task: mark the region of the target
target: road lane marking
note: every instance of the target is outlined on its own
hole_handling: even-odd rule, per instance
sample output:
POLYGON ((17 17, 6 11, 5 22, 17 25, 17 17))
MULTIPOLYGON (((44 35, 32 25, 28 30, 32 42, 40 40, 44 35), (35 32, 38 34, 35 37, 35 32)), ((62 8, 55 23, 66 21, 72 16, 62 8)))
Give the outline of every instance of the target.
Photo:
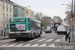
POLYGON ((9 44, 5 44, 1 46, 0 47, 5 47, 9 44))
POLYGON ((32 44, 30 43, 28 44, 21 46, 23 47, 28 47, 32 44))
POLYGON ((46 43, 44 44, 37 46, 39 47, 46 47, 46 43))
POLYGON ((38 46, 38 42, 37 44, 32 45, 29 47, 37 47, 38 46))
POLYGON ((36 39, 32 40, 28 41, 28 42, 32 42, 36 40, 37 40, 39 39, 36 39))
POLYGON ((45 41, 46 42, 50 42, 54 39, 47 39, 49 40, 45 41))
POLYGON ((53 42, 60 42, 61 40, 62 39, 58 39, 53 42))
POLYGON ((12 47, 17 44, 16 43, 12 44, 5 47, 12 47))
POLYGON ((41 39, 36 42, 41 42, 45 40, 46 39, 41 39))
POLYGON ((65 35, 64 35, 62 39, 65 38, 65 35))
POLYGON ((54 43, 47 46, 48 47, 55 47, 54 43))
POLYGON ((19 44, 13 47, 21 47, 24 43, 20 44, 19 44))

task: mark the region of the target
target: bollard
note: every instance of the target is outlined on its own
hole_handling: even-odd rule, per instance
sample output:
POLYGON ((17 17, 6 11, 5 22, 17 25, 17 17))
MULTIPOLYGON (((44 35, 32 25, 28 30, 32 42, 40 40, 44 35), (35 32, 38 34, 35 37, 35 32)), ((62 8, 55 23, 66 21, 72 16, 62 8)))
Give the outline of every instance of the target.
POLYGON ((69 43, 70 41, 70 35, 69 37, 69 43))
POLYGON ((67 33, 65 36, 65 41, 67 41, 67 33))

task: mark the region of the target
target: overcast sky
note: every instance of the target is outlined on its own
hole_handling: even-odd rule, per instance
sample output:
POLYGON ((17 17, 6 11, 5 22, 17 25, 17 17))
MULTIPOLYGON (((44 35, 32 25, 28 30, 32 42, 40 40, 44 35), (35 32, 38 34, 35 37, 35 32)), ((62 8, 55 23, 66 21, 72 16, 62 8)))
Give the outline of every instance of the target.
POLYGON ((67 10, 67 6, 65 5, 61 5, 64 4, 70 4, 71 0, 10 0, 16 3, 25 7, 27 6, 31 6, 32 7, 27 7, 32 10, 36 13, 37 12, 41 12, 46 15, 51 17, 52 18, 55 16, 60 16, 63 20, 66 16, 65 11, 67 10))

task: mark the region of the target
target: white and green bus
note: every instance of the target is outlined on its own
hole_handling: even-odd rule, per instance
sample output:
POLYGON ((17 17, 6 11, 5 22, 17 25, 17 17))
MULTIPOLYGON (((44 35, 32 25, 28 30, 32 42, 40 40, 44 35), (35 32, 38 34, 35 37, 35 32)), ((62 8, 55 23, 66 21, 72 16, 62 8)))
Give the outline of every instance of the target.
POLYGON ((34 19, 23 17, 13 17, 9 19, 9 26, 8 24, 9 31, 9 38, 12 38, 18 40, 21 38, 33 38, 40 37, 42 33, 42 29, 40 28, 42 28, 41 23, 42 22, 34 19))

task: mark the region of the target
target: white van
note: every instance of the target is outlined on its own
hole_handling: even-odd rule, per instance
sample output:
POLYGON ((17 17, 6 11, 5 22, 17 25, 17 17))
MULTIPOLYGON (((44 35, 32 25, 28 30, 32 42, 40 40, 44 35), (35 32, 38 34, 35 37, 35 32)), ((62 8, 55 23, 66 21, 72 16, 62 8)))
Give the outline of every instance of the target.
POLYGON ((66 29, 64 25, 59 25, 57 28, 57 34, 61 34, 64 33, 62 34, 67 34, 67 33, 66 29))

